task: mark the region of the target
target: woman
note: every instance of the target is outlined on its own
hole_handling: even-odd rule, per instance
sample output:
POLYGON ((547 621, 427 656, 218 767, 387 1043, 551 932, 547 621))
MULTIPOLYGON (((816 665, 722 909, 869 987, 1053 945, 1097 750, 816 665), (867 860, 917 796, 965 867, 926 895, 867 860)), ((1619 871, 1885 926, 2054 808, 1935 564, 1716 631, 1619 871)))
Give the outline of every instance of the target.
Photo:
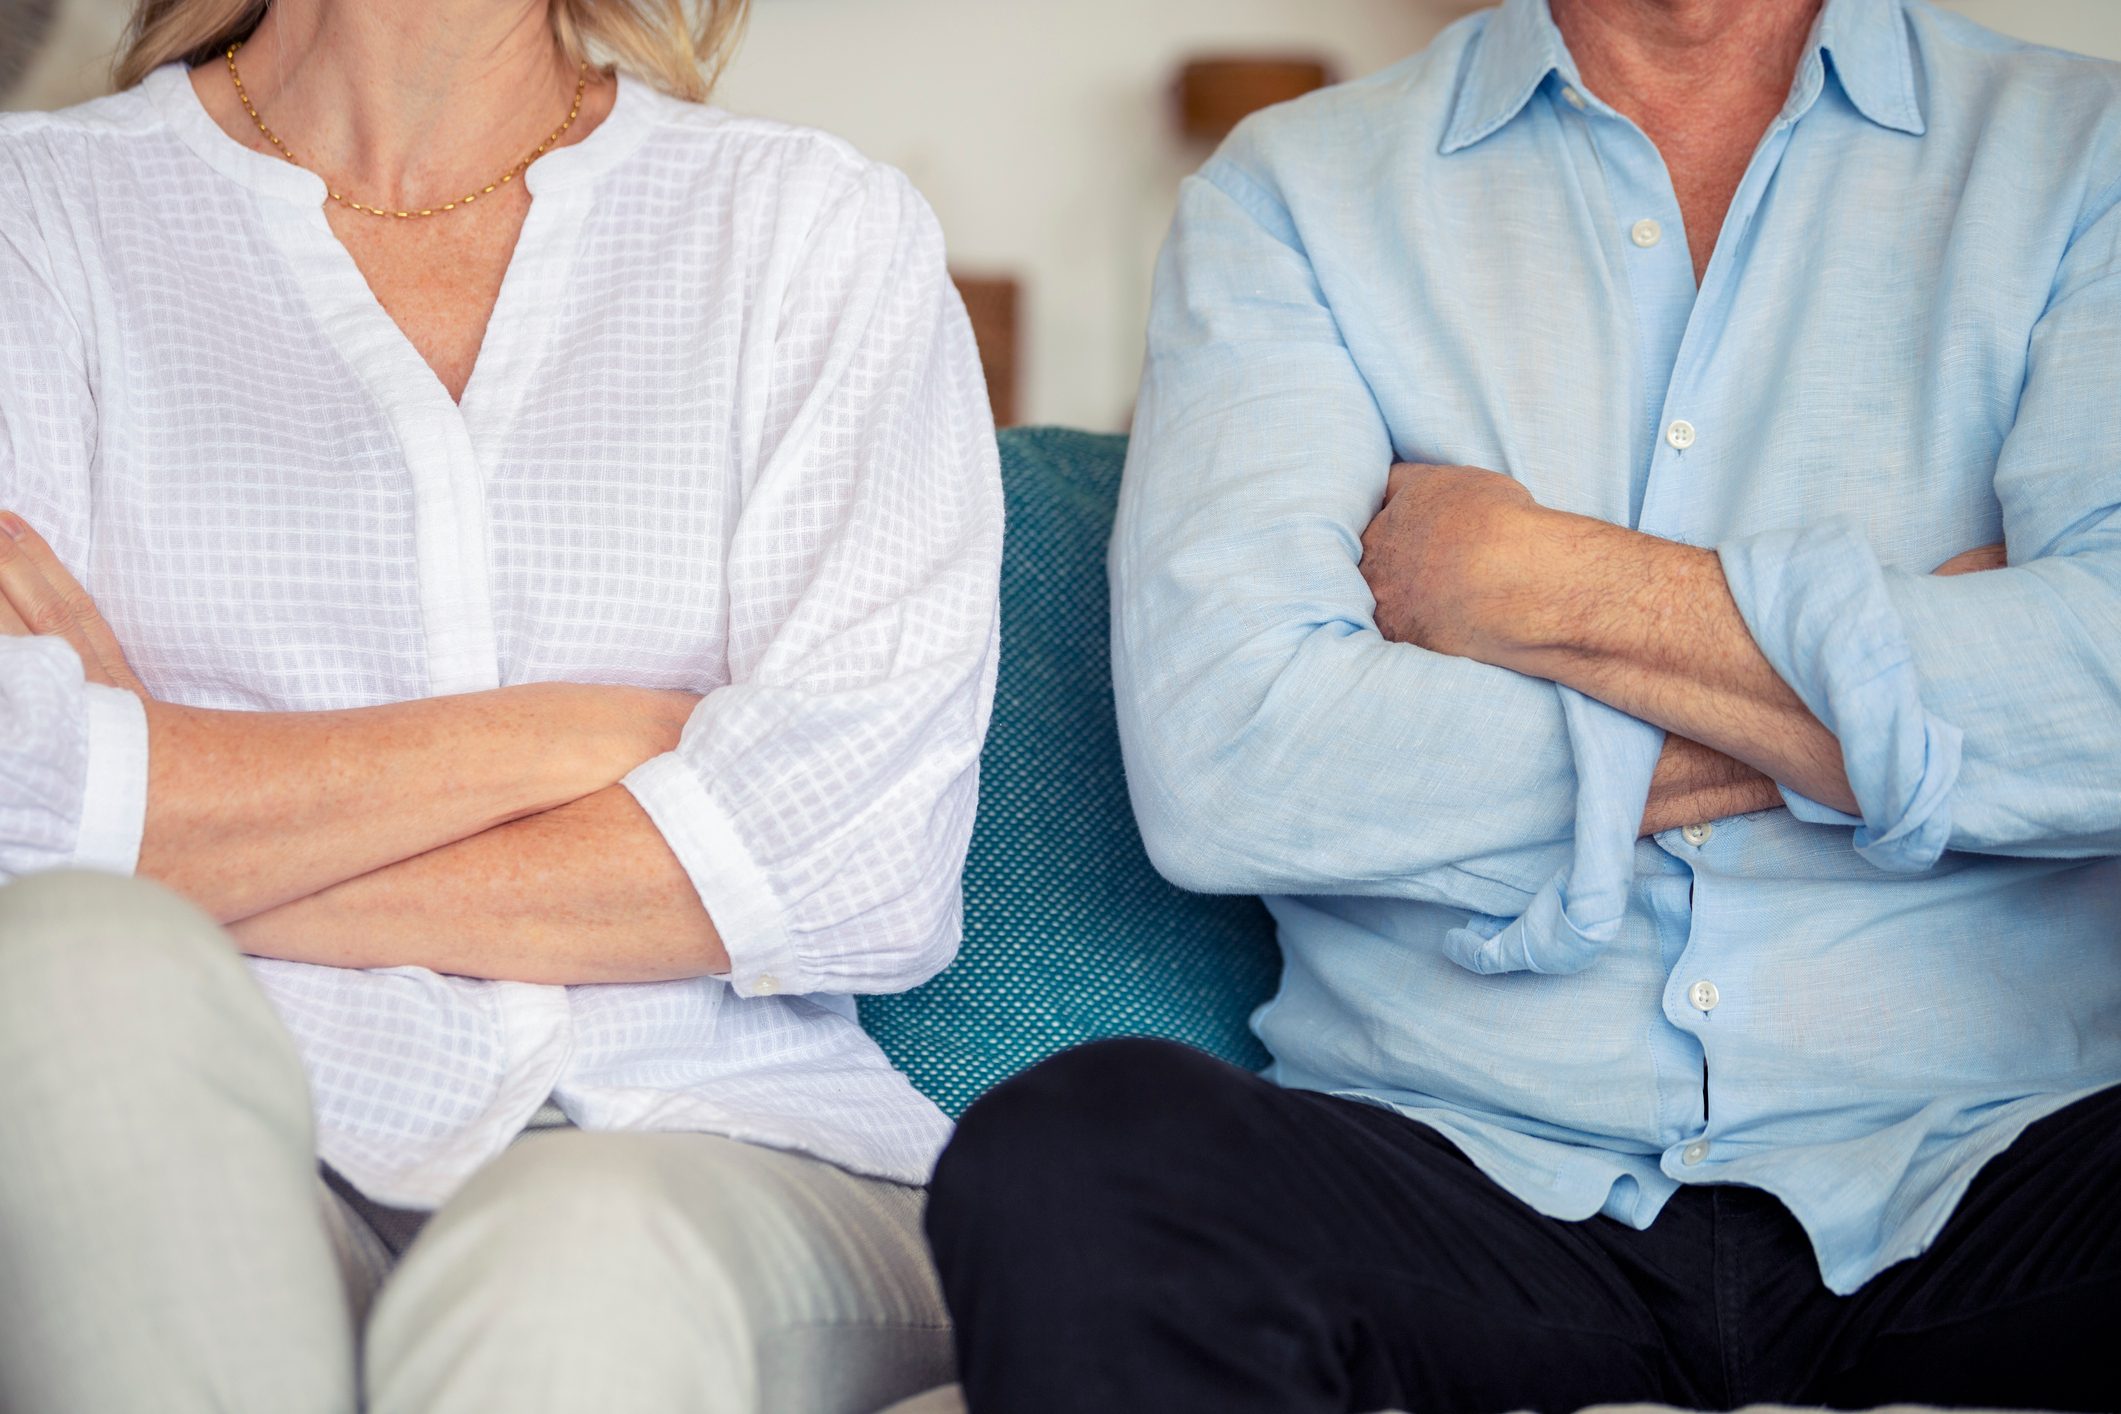
POLYGON ((870 1411, 948 1377, 947 1325, 919 1237, 920 1190, 947 1126, 859 1030, 850 995, 911 987, 948 962, 993 676, 1000 509, 991 420, 932 217, 904 180, 826 137, 707 109, 703 81, 741 20, 742 0, 716 0, 695 23, 671 0, 144 0, 110 100, 0 122, 0 783, 0 920, 0 1408, 43 1411, 352 1410, 521 1410, 870 1411))

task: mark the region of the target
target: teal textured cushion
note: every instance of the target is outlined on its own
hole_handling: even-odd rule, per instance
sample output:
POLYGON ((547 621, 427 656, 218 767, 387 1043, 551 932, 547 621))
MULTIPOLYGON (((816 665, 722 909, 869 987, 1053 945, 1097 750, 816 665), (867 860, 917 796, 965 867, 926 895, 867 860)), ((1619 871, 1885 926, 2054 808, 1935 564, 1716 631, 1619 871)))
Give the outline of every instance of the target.
POLYGON ((1111 700, 1106 552, 1127 440, 1059 429, 1017 429, 1000 437, 1008 521, 1001 585, 1002 649, 994 714, 983 756, 979 811, 965 875, 964 941, 958 961, 939 977, 908 995, 862 999, 863 1023, 915 1083, 954 1116, 992 1085, 1058 1050, 1092 1039, 1122 1035, 1166 1036, 1255 1069, 1267 1059, 1247 1027, 1251 1011, 1271 994, 1280 968, 1271 921, 1257 900, 1187 894, 1158 877, 1146 856, 1128 802, 1111 700))

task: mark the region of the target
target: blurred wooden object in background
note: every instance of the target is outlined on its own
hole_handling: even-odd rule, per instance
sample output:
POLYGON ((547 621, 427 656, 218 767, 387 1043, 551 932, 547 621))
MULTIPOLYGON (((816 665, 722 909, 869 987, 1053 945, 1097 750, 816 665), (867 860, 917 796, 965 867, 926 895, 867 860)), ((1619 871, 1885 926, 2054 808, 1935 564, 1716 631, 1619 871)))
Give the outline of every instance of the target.
POLYGON ((983 366, 996 425, 1002 428, 1018 422, 1021 285, 1015 277, 981 276, 952 271, 952 277, 967 309, 983 366))
POLYGON ((1187 62, 1178 73, 1173 90, 1178 126, 1187 139, 1206 144, 1219 143, 1242 119, 1263 108, 1299 97, 1338 81, 1331 64, 1314 57, 1284 55, 1203 56, 1187 62))

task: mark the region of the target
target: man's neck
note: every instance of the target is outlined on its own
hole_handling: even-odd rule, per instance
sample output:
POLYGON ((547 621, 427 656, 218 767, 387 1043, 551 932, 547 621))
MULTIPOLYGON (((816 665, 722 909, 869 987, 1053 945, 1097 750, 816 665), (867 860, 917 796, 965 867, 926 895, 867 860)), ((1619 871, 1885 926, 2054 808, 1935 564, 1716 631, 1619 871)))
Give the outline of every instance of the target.
POLYGON ((1651 132, 1693 120, 1726 121, 1735 111, 1776 110, 1787 96, 1823 0, 1550 0, 1552 12, 1588 89, 1651 132))
MULTIPOLYGON (((238 58, 245 87, 264 121, 308 164, 374 202, 439 200, 463 186, 484 183, 543 139, 567 113, 577 74, 555 44, 542 0, 276 0, 238 58)), ((207 65, 194 78, 203 93, 230 86, 221 65, 207 65)))
POLYGON ((1823 0, 1550 0, 1551 8, 1586 88, 1635 122, 1660 151, 1681 209, 1697 281, 1704 277, 1732 200, 1761 138, 1786 101, 1823 0))

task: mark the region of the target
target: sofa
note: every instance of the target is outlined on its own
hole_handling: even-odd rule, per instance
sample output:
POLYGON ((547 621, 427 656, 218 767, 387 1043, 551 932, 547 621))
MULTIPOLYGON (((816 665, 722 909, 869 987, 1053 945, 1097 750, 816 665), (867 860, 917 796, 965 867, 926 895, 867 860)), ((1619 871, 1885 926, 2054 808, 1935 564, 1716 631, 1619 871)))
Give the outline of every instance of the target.
MULTIPOLYGON (((964 937, 955 964, 919 990, 861 1001, 862 1022, 896 1064, 953 1117, 994 1084, 1058 1051, 1097 1038, 1135 1034, 1173 1039, 1255 1069, 1268 1059, 1249 1029, 1249 1015, 1272 995, 1280 969, 1271 919, 1257 899, 1191 895, 1162 880, 1146 857, 1128 802, 1111 697, 1106 553, 1127 439, 1062 429, 1006 430, 1000 440, 1009 532, 1001 580, 1002 648, 993 718, 982 760, 979 810, 964 877, 964 937)), ((965 1414, 952 1387, 916 1397, 885 1414, 965 1414)))
POLYGON ((954 1118, 991 1085, 1053 1053, 1092 1039, 1122 1035, 1170 1037, 1255 1069, 1268 1060, 1248 1028, 1249 1013, 1272 994, 1279 966, 1271 921, 1258 900, 1185 894, 1156 875, 1139 840, 1127 796, 1111 697, 1105 560, 1126 439, 1058 429, 1020 429, 1001 434, 1008 539, 1001 581, 1002 645, 993 718, 982 758, 979 809, 964 876, 964 937, 958 960, 938 978, 908 994, 862 999, 861 1020, 895 1063, 954 1118))

